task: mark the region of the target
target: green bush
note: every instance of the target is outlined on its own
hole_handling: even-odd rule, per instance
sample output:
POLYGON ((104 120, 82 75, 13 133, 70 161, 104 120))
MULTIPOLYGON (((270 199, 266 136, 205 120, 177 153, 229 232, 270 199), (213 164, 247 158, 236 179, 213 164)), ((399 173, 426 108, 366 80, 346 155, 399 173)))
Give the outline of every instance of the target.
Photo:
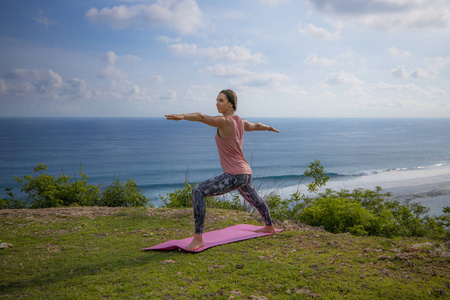
POLYGON ((23 178, 15 177, 14 180, 21 185, 20 191, 25 193, 26 197, 22 199, 16 197, 10 187, 5 190, 9 198, 0 198, 0 209, 17 208, 42 208, 68 206, 92 206, 96 205, 100 206, 104 205, 109 206, 141 206, 149 204, 149 200, 142 195, 142 191, 138 188, 133 180, 129 180, 124 183, 117 181, 112 185, 107 187, 103 194, 99 185, 93 185, 88 183, 88 178, 80 166, 79 174, 80 178, 73 178, 67 175, 62 175, 57 178, 47 174, 48 167, 41 163, 33 169, 33 175, 24 175, 23 178))
POLYGON ((297 220, 299 214, 303 209, 306 205, 305 201, 306 197, 297 192, 293 194, 292 193, 291 197, 286 199, 281 197, 279 194, 274 193, 270 193, 265 199, 265 201, 268 206, 271 213, 272 218, 279 220, 297 220))
POLYGON ((22 178, 16 177, 13 179, 22 186, 20 190, 27 194, 27 198, 23 201, 25 207, 34 208, 61 207, 60 206, 94 205, 98 200, 100 195, 100 191, 99 187, 87 183, 88 178, 82 171, 81 166, 78 174, 82 177, 72 182, 71 176, 63 175, 57 178, 46 173, 48 169, 46 165, 41 163, 33 169, 33 175, 26 175, 22 178))
POLYGON ((171 193, 167 193, 165 197, 160 195, 160 199, 163 203, 163 206, 171 208, 190 207, 192 207, 192 190, 195 185, 191 185, 186 179, 184 186, 185 184, 184 188, 177 190, 171 193))
POLYGON ((429 209, 418 203, 404 205, 396 201, 390 199, 390 193, 382 193, 381 187, 376 187, 375 191, 360 189, 356 189, 351 192, 347 190, 335 191, 328 189, 323 193, 319 194, 317 198, 312 200, 306 207, 296 218, 310 225, 322 225, 328 230, 335 232, 343 232, 348 231, 355 234, 364 234, 389 237, 398 236, 427 236, 437 238, 441 238, 449 234, 449 228, 444 226, 446 218, 445 215, 437 217, 429 217, 427 214, 429 209), (359 208, 360 207, 365 210, 364 214, 359 208), (313 212, 319 221, 312 216, 313 212), (318 211, 321 207, 322 216, 318 211), (328 214, 323 213, 328 210, 328 214))
POLYGON ((334 233, 350 232, 350 233, 358 235, 367 235, 369 232, 373 222, 374 217, 367 209, 363 208, 361 204, 353 200, 345 199, 337 197, 328 197, 326 198, 321 198, 314 201, 301 212, 299 219, 301 221, 312 226, 323 226, 328 231, 334 233))
POLYGON ((142 190, 138 187, 133 179, 129 179, 127 182, 123 182, 116 180, 113 184, 109 186, 104 190, 99 203, 100 206, 121 207, 145 206, 149 205, 149 199, 142 195, 142 190))

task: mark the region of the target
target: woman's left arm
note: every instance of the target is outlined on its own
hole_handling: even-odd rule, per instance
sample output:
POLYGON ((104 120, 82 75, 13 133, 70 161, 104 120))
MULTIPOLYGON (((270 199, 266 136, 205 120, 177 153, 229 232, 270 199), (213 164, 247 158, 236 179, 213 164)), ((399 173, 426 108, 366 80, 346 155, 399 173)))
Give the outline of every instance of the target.
POLYGON ((279 131, 272 127, 261 123, 251 123, 245 120, 244 121, 244 130, 247 131, 271 131, 279 133, 279 131))

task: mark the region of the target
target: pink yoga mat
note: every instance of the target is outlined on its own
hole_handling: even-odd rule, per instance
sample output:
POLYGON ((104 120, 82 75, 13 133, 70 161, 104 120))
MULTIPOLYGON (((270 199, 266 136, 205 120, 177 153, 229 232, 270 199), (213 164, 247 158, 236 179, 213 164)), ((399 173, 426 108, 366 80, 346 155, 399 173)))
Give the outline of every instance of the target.
MULTIPOLYGON (((270 233, 257 233, 253 231, 260 229, 264 226, 259 226, 244 224, 237 225, 222 229, 209 232, 203 234, 203 239, 205 246, 197 249, 193 251, 189 251, 184 248, 190 244, 192 237, 187 238, 179 240, 174 240, 168 241, 148 248, 140 249, 145 251, 150 250, 175 250, 180 249, 184 251, 193 252, 200 252, 212 247, 223 244, 230 243, 263 236, 270 235, 270 233)), ((283 230, 276 230, 277 234, 283 230)))

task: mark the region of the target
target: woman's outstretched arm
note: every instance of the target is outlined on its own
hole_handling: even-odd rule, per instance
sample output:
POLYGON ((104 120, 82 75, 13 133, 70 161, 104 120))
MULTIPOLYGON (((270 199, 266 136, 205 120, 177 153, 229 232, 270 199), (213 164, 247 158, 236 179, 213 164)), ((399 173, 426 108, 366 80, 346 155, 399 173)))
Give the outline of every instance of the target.
POLYGON ((177 121, 181 120, 194 121, 201 122, 213 127, 222 128, 223 128, 227 127, 228 123, 226 118, 222 116, 211 116, 205 115, 201 113, 192 113, 188 114, 175 114, 165 115, 166 119, 169 120, 173 120, 177 121))
POLYGON ((244 130, 247 131, 271 131, 279 133, 279 131, 272 127, 261 123, 251 123, 245 120, 244 123, 244 130))

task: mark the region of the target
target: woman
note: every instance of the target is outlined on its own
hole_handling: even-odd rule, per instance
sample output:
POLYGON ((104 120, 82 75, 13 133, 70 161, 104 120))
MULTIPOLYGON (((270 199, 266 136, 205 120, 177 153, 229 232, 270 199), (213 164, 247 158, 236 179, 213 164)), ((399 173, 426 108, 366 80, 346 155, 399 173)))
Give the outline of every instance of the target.
POLYGON ((243 136, 244 131, 267 131, 280 132, 272 127, 259 123, 251 123, 238 117, 235 113, 237 106, 237 97, 234 91, 230 90, 222 90, 217 97, 217 110, 224 116, 209 116, 199 113, 185 114, 177 115, 179 114, 164 115, 169 120, 173 120, 177 121, 182 120, 202 122, 218 129, 215 138, 218 149, 221 164, 224 174, 208 180, 194 187, 192 195, 195 223, 195 233, 193 239, 186 249, 190 251, 203 247, 204 243, 202 237, 205 214, 206 212, 205 197, 216 196, 230 192, 237 189, 246 201, 247 201, 259 211, 265 223, 265 227, 256 231, 259 232, 273 233, 275 232, 267 205, 257 193, 255 188, 252 183, 251 177, 252 171, 242 152, 243 136))

